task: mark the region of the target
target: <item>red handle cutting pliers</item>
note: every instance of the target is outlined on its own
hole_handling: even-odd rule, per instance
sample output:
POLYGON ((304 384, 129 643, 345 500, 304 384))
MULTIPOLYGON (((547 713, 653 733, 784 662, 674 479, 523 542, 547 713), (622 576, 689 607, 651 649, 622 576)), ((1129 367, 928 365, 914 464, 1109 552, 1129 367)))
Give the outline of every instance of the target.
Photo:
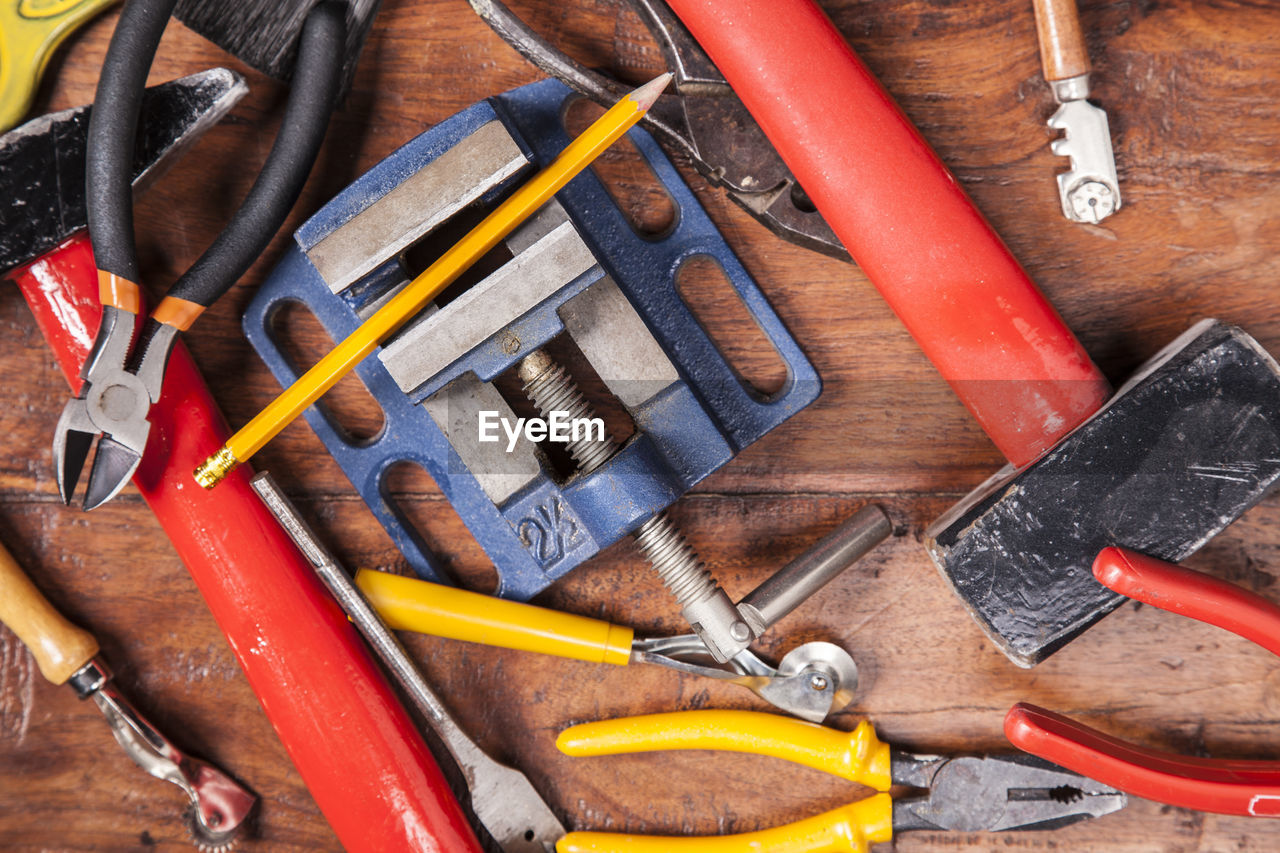
MULTIPOLYGON (((1004 729, 1009 741, 1023 750, 1131 794, 1175 806, 1209 812, 1280 818, 1280 761, 1229 760, 1186 757, 1133 745, 1033 705, 1019 702, 1006 716, 1004 729)), ((1107 587, 1133 599, 1231 631, 1280 656, 1280 606, 1231 583, 1124 549, 1112 547, 1103 550, 1092 565, 1095 578, 1107 587)))

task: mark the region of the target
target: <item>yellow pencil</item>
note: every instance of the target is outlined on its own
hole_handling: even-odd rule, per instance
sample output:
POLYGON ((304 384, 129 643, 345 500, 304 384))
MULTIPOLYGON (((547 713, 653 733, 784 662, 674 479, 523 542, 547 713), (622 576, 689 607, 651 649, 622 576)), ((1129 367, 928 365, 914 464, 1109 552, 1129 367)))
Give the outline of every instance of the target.
POLYGON ((528 181, 412 282, 282 393, 194 471, 195 480, 205 488, 213 488, 236 465, 248 459, 336 383, 475 262, 498 243, 642 118, 671 80, 669 72, 630 92, 568 145, 554 161, 528 181))

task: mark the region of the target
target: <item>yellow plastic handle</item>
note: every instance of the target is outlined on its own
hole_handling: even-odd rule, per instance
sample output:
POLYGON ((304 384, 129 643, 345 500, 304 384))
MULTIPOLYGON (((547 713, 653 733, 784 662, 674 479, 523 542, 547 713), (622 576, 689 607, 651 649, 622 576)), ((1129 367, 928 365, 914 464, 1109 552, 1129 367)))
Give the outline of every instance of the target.
POLYGON ((53 51, 75 28, 113 3, 116 0, 5 0, 0 5, 0 133, 18 124, 30 107, 39 81, 53 51))
POLYGON ((715 837, 665 837, 593 832, 570 832, 556 844, 556 853, 866 853, 870 845, 890 841, 892 837, 892 801, 888 794, 881 793, 858 802, 810 818, 767 830, 715 837))
POLYGON ((863 721, 850 733, 797 719, 753 711, 697 710, 621 718, 572 726, 561 733, 556 742, 559 749, 571 757, 685 749, 703 749, 741 752, 776 757, 807 766, 886 792, 892 787, 889 746, 879 741, 870 723, 863 721))
POLYGON ((0 545, 0 621, 7 625, 31 651, 43 675, 53 684, 61 684, 92 659, 100 648, 92 635, 69 622, 50 604, 30 580, 7 549, 0 545))
POLYGON ((629 662, 633 637, 631 629, 598 620, 383 572, 361 569, 355 574, 355 583, 390 627, 453 639, 598 663, 625 665, 629 662))

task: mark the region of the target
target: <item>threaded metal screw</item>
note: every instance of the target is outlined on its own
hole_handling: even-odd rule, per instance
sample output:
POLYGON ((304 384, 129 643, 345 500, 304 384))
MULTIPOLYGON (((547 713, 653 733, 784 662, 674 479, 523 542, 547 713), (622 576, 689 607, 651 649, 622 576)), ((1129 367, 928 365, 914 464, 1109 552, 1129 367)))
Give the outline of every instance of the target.
MULTIPOLYGON (((659 575, 715 658, 723 662, 745 647, 755 637, 733 604, 664 510, 645 523, 632 534, 647 560, 659 575)), ((539 349, 520 361, 517 371, 525 393, 543 417, 549 419, 553 411, 563 412, 571 419, 594 417, 593 410, 567 372, 539 349)), ((585 430, 586 435, 569 442, 567 448, 580 471, 586 475, 597 469, 619 449, 618 443, 606 432, 603 440, 590 437, 591 430, 585 430)))

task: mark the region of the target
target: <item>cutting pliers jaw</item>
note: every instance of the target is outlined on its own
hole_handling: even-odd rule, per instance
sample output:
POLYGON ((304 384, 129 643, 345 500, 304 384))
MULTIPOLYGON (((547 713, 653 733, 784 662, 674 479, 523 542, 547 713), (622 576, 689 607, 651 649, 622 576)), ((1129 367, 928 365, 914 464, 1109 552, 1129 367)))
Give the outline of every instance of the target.
POLYGON ((97 339, 82 373, 84 381, 78 395, 67 402, 55 430, 53 448, 57 481, 62 500, 69 505, 95 439, 100 436, 85 491, 84 508, 89 511, 112 499, 132 477, 141 461, 151 427, 147 417, 151 404, 158 399, 165 367, 177 330, 164 324, 149 323, 143 336, 142 355, 135 369, 129 364, 136 314, 113 305, 105 305, 97 339))

